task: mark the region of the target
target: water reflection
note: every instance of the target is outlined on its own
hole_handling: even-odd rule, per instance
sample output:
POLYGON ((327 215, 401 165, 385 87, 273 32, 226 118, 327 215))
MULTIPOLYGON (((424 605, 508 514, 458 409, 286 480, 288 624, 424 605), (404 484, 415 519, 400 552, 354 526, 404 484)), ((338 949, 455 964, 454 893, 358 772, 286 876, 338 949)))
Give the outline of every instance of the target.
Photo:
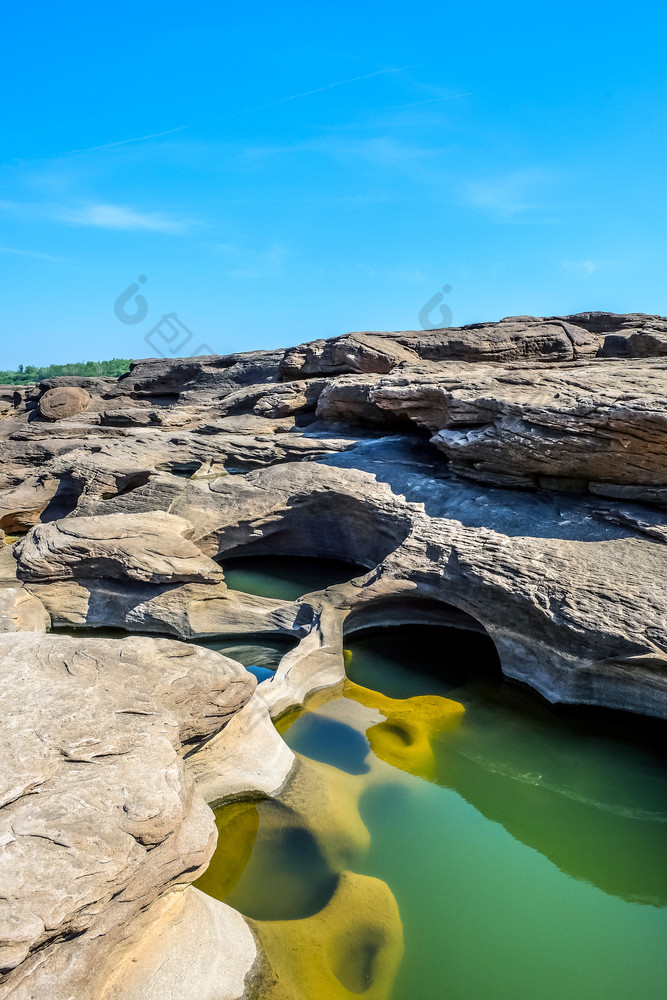
MULTIPOLYGON (((459 648, 450 653, 448 629, 403 627, 349 641, 348 675, 384 691, 404 693, 410 689, 445 694, 465 707, 459 725, 430 736, 434 757, 433 782, 455 791, 487 818, 503 825, 513 837, 543 853, 563 871, 624 899, 659 905, 667 905, 667 869, 662 860, 667 845, 667 779, 662 755, 644 744, 647 730, 663 728, 644 720, 618 722, 623 732, 616 732, 609 714, 592 712, 568 716, 551 709, 536 697, 499 680, 493 663, 476 658, 466 679, 459 648), (427 672, 414 667, 425 660, 430 664, 427 672)), ((465 638, 465 633, 450 636, 457 648, 465 638)))
MULTIPOLYGON (((667 785, 662 748, 665 726, 601 712, 561 712, 502 679, 492 643, 483 635, 446 628, 404 626, 347 636, 348 680, 341 695, 282 722, 286 741, 300 756, 299 775, 310 775, 301 795, 287 789, 285 800, 223 807, 217 814, 221 846, 199 886, 261 921, 255 926, 278 977, 262 997, 333 1000, 356 993, 395 1000, 433 1000, 448 995, 478 1000, 591 998, 595 1000, 657 1000, 664 994, 664 942, 667 931, 667 785), (392 987, 401 948, 398 916, 383 924, 396 899, 405 931, 405 954, 392 987), (357 830, 342 852, 332 849, 343 827, 357 830), (358 836, 360 816, 368 837, 358 836)), ((260 661, 250 641, 236 659, 260 661)))

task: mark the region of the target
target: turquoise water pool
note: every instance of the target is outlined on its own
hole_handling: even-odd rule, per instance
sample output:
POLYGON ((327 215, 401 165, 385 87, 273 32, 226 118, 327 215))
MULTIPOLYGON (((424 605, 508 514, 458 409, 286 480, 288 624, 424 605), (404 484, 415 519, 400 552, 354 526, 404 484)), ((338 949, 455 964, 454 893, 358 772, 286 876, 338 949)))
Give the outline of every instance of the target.
MULTIPOLYGON (((300 714, 283 734, 287 743, 330 790, 354 789, 354 804, 370 836, 364 842, 350 843, 342 863, 333 865, 327 837, 305 798, 301 818, 287 799, 222 807, 217 816, 226 863, 214 862, 200 886, 251 917, 275 927, 283 921, 306 922, 330 901, 345 871, 375 877, 387 884, 397 903, 406 948, 390 995, 393 1000, 535 1000, 657 1000, 665 995, 665 947, 667 943, 667 784, 661 746, 665 728, 645 720, 627 719, 604 712, 560 712, 500 679, 493 650, 485 637, 446 628, 404 626, 348 637, 347 671, 352 683, 343 694, 300 714), (447 725, 433 725, 433 713, 454 703, 461 707, 447 725)), ((367 982, 351 993, 321 993, 323 1000, 372 990, 371 972, 367 982)), ((349 821, 341 804, 340 823, 349 821)), ((298 945, 307 950, 307 932, 298 945)))

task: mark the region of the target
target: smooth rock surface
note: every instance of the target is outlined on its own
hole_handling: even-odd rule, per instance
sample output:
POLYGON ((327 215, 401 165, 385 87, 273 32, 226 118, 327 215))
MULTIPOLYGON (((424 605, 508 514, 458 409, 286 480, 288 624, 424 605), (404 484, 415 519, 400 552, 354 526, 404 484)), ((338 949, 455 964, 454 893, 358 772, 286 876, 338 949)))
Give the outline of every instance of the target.
POLYGON ((51 622, 50 616, 41 601, 22 587, 13 587, 0 587, 0 632, 45 632, 49 629, 51 622))
POLYGON ((3 847, 0 862, 5 909, 0 940, 0 971, 11 974, 12 988, 45 963, 60 940, 81 938, 80 946, 98 957, 114 943, 115 932, 169 889, 190 883, 212 853, 215 842, 213 818, 179 757, 184 742, 214 734, 249 700, 256 682, 239 664, 211 651, 170 640, 136 637, 118 640, 23 634, 0 635, 0 683, 6 708, 1 735, 2 787, 0 814, 3 847))

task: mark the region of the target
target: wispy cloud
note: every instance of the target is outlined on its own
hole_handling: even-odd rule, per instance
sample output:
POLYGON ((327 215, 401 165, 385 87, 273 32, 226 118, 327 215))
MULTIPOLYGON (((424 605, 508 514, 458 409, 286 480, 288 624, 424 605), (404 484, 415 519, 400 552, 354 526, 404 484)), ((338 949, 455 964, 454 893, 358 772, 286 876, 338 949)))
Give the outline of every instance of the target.
POLYGON ((512 171, 497 177, 474 181, 466 181, 464 188, 464 197, 468 204, 475 208, 483 210, 501 219, 508 219, 529 213, 536 209, 543 208, 543 187, 549 179, 544 172, 532 169, 521 169, 512 171))
POLYGON ((383 111, 401 110, 444 102, 470 96, 474 96, 474 92, 465 92, 463 93, 452 94, 404 104, 394 105, 379 110, 383 111))
MULTIPOLYGON (((193 123, 154 133, 109 142, 89 147, 71 150, 56 155, 72 155, 109 150, 119 146, 142 142, 196 128, 203 125, 209 125, 218 121, 225 121, 236 117, 269 109, 287 103, 317 95, 336 88, 364 81, 375 77, 403 72, 412 68, 411 66, 405 66, 377 70, 364 74, 332 82, 320 87, 290 95, 262 104, 234 111, 206 122, 193 123)), ((450 98, 439 98, 436 100, 444 100, 450 98)), ((455 97, 468 95, 452 95, 455 97)))
POLYGON ((300 155, 307 153, 321 154, 343 162, 359 164, 364 163, 376 167, 404 168, 409 165, 411 169, 415 166, 436 158, 441 154, 438 148, 425 148, 405 142, 390 135, 380 135, 360 138, 344 134, 325 136, 284 145, 266 145, 247 148, 244 153, 244 159, 259 161, 277 156, 300 155))
POLYGON ((15 248, 0 246, 0 252, 32 258, 61 263, 65 262, 65 258, 51 255, 40 252, 15 248))
POLYGON ((108 229, 126 231, 149 231, 169 233, 183 232, 187 227, 184 222, 168 218, 157 213, 150 213, 140 212, 125 206, 105 204, 93 204, 74 210, 61 209, 57 216, 61 221, 77 226, 90 226, 108 229))
POLYGON ((585 277, 589 277, 599 271, 606 272, 624 270, 633 264, 626 259, 598 259, 585 259, 570 261, 561 261, 561 267, 571 273, 578 274, 585 277))
POLYGON ((174 128, 164 131, 131 138, 125 139, 85 148, 66 151, 65 153, 58 155, 71 155, 104 150, 127 144, 136 143, 173 134, 191 128, 187 125, 174 128))
POLYGON ((379 76, 398 73, 414 67, 408 66, 394 68, 389 68, 333 82, 321 87, 287 96, 267 103, 230 113, 223 118, 227 119, 241 115, 268 109, 286 103, 316 95, 335 88, 359 82, 379 76))
POLYGON ((180 233, 188 229, 191 223, 185 220, 170 218, 160 213, 139 211, 131 207, 106 203, 91 203, 75 206, 50 202, 0 201, 0 210, 24 222, 38 223, 49 221, 74 226, 87 226, 122 231, 148 231, 168 233, 180 233))

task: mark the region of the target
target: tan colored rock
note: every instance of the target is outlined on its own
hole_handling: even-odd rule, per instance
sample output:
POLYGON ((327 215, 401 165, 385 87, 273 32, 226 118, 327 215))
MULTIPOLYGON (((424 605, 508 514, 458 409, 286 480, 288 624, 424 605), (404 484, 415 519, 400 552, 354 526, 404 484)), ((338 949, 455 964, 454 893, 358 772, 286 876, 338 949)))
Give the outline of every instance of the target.
POLYGON ((125 948, 114 953, 109 962, 99 970, 97 1000, 184 1000, 191 997, 197 1000, 237 1000, 244 995, 246 981, 259 956, 256 941, 246 921, 236 910, 190 886, 182 893, 172 893, 160 900, 135 922, 133 937, 125 948))
POLYGON ((74 386, 63 386, 63 387, 48 389, 40 399, 38 405, 41 416, 48 420, 57 421, 74 416, 86 409, 90 404, 91 398, 86 389, 74 386))
POLYGON ((12 489, 0 492, 0 527, 8 534, 21 533, 40 522, 41 516, 49 505, 58 490, 59 480, 54 476, 32 475, 12 489))
POLYGON ((0 632, 46 632, 51 623, 50 617, 41 601, 22 587, 0 587, 0 632))
POLYGON ((72 518, 37 526, 15 548, 18 578, 34 582, 64 580, 80 577, 126 578, 153 583, 171 583, 196 581, 221 582, 223 578, 222 570, 190 540, 193 530, 187 519, 160 512, 148 514, 110 514, 105 516, 72 518))
POLYGON ((98 958, 114 943, 114 934, 168 889, 190 883, 211 855, 215 842, 213 816, 195 790, 179 755, 184 742, 214 734, 248 700, 255 686, 254 678, 238 664, 213 651, 164 639, 85 639, 26 633, 0 636, 0 682, 8 708, 1 732, 2 791, 0 826, 4 847, 0 862, 3 896, 12 920, 2 918, 0 936, 0 968, 16 983, 58 954, 57 940, 83 934, 81 945, 89 959, 68 970, 70 995, 79 995, 98 958))
MULTIPOLYGON (((55 379, 16 393, 0 392, 0 530, 34 530, 14 548, 0 545, 0 620, 17 634, 0 635, 0 678, 11 707, 1 781, 2 897, 11 901, 11 919, 0 910, 7 1000, 132 1000, 136 998, 238 1000, 255 957, 275 970, 258 987, 270 996, 352 995, 365 985, 338 962, 338 929, 345 927, 344 954, 372 928, 395 942, 391 895, 357 876, 313 919, 256 928, 259 953, 243 918, 188 886, 212 852, 211 815, 192 782, 211 800, 283 792, 291 810, 313 800, 338 864, 364 827, 357 812, 344 831, 335 826, 341 802, 324 802, 269 720, 309 699, 310 709, 345 679, 343 632, 422 620, 489 633, 505 672, 556 702, 575 702, 667 718, 667 550, 665 444, 667 321, 661 317, 590 312, 566 317, 511 317, 499 323, 393 333, 356 333, 281 350, 202 358, 142 360, 122 379, 55 379), (327 556, 356 562, 351 581, 287 603, 230 592, 213 557, 242 553, 327 556), (163 639, 90 640, 43 634, 47 608, 56 626, 107 626, 193 637, 252 631, 289 634, 299 641, 248 703, 254 680, 215 654, 163 639), (34 419, 64 393, 74 419, 34 419), (16 586, 16 567, 27 587, 16 586)), ((388 979, 372 987, 380 1000, 392 989, 388 979)), ((384 976, 397 951, 379 957, 384 976)))

